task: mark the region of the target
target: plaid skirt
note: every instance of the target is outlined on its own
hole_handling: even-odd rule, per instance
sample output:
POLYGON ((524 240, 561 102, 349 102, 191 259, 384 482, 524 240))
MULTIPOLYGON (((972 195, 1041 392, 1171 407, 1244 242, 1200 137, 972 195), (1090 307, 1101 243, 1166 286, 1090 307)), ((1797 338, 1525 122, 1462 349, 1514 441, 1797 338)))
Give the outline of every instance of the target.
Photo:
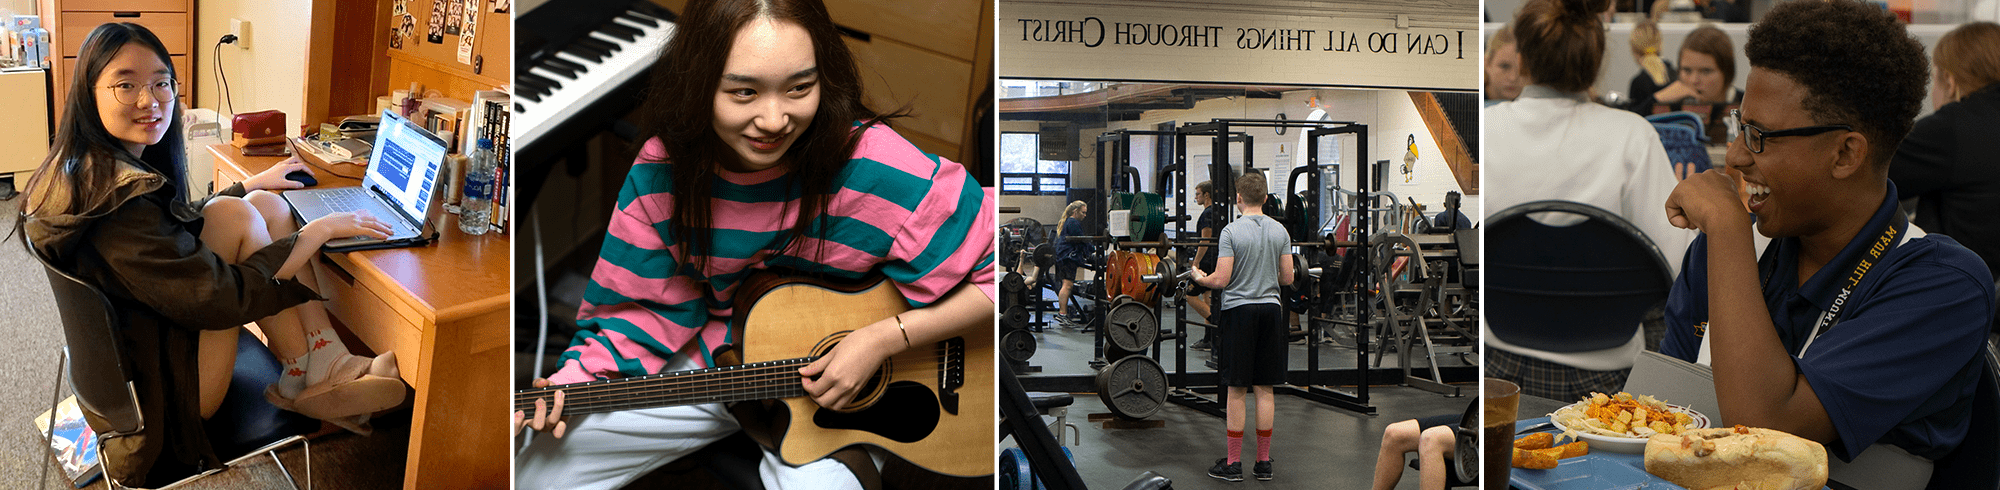
POLYGON ((1488 347, 1484 361, 1486 376, 1508 380, 1519 385, 1523 394, 1567 402, 1579 401, 1593 392, 1601 392, 1609 395, 1621 391, 1630 372, 1630 368, 1611 371, 1595 371, 1581 369, 1488 347))

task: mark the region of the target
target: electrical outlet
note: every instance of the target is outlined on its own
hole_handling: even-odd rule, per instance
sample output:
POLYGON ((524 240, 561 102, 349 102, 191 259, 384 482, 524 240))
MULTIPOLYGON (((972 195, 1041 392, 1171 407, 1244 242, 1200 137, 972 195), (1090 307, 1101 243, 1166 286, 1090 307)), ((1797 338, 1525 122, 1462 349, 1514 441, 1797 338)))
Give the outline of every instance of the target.
POLYGON ((251 26, 250 22, 239 19, 232 18, 229 22, 230 29, 229 33, 237 37, 235 44, 241 49, 250 49, 249 43, 251 26))

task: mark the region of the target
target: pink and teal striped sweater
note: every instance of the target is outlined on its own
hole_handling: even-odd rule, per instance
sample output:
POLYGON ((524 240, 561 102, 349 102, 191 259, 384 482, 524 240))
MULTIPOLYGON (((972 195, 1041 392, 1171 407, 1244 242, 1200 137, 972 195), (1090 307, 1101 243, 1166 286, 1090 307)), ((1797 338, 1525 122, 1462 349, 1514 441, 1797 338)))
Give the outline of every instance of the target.
POLYGON ((685 275, 670 234, 673 211, 670 163, 646 163, 666 160, 661 143, 649 141, 627 176, 579 315, 580 332, 575 336, 550 382, 561 384, 658 373, 673 354, 686 350, 702 367, 713 365, 713 354, 727 343, 737 286, 759 269, 779 267, 853 280, 878 269, 891 279, 914 308, 933 303, 963 282, 975 283, 989 298, 995 298, 994 259, 995 202, 960 165, 923 152, 889 128, 879 125, 866 128, 823 217, 824 233, 812 226, 798 250, 821 250, 822 257, 780 255, 782 236, 796 218, 799 191, 782 186, 783 167, 751 173, 721 172, 713 189, 713 241, 705 269, 685 275), (704 295, 703 280, 709 281, 712 292, 704 295))

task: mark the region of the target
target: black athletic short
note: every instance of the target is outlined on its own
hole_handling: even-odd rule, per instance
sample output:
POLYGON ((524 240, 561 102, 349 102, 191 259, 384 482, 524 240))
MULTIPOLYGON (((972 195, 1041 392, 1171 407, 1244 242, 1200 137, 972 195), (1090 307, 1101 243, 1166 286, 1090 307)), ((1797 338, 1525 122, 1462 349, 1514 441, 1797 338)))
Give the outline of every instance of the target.
POLYGON ((1463 413, 1454 413, 1422 417, 1415 419, 1419 424, 1420 428, 1420 432, 1436 426, 1457 426, 1461 425, 1463 417, 1463 413))
POLYGON ((1284 384, 1287 367, 1287 333, 1282 307, 1277 304, 1250 304, 1224 310, 1219 314, 1217 334, 1219 342, 1217 349, 1222 385, 1232 387, 1265 386, 1284 384))

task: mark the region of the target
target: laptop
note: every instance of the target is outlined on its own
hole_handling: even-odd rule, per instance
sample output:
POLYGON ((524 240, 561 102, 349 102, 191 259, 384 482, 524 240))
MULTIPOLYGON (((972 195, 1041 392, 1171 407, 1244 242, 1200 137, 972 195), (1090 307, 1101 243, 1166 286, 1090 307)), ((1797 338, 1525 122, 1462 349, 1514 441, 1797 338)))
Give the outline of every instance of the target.
POLYGON ((300 222, 309 222, 333 213, 363 211, 390 224, 392 228, 390 236, 380 239, 364 236, 345 237, 329 241, 324 247, 329 250, 350 250, 423 245, 426 241, 421 232, 427 222, 433 202, 433 195, 446 153, 446 142, 406 119, 384 110, 367 172, 361 186, 286 191, 281 195, 288 201, 300 222))

